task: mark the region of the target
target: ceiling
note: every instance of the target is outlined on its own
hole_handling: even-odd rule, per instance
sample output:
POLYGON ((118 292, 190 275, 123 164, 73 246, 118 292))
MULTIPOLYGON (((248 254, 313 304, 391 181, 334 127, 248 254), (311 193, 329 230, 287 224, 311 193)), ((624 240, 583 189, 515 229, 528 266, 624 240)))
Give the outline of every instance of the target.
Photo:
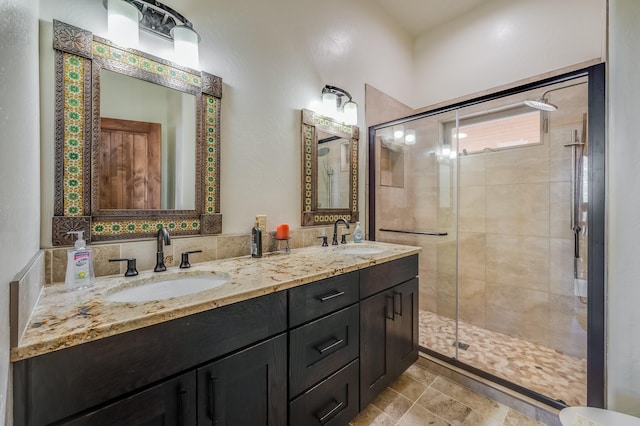
POLYGON ((413 36, 416 37, 459 16, 467 13, 480 5, 493 0, 374 0, 395 20, 413 36))

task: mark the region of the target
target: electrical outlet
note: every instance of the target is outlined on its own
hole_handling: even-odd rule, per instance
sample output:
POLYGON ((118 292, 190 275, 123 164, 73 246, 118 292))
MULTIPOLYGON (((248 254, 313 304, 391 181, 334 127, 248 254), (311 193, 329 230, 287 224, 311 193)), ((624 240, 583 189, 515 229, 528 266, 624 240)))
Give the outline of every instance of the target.
POLYGON ((256 217, 255 219, 259 226, 263 232, 263 234, 267 232, 268 232, 267 227, 267 216, 265 215, 256 215, 256 217))

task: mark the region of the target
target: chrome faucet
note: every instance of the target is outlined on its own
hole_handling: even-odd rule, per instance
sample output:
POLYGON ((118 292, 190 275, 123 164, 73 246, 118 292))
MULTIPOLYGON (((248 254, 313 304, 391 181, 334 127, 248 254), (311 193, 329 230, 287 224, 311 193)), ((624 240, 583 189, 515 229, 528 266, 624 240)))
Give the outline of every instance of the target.
POLYGON ((351 228, 350 227, 349 223, 343 218, 339 218, 339 219, 335 221, 333 234, 332 245, 338 245, 337 232, 338 226, 340 222, 344 223, 347 229, 351 228))
POLYGON ((157 251, 156 255, 157 259, 156 265, 154 269, 154 272, 166 271, 166 267, 164 262, 163 243, 167 245, 171 245, 169 233, 167 229, 161 226, 158 230, 157 235, 157 251))

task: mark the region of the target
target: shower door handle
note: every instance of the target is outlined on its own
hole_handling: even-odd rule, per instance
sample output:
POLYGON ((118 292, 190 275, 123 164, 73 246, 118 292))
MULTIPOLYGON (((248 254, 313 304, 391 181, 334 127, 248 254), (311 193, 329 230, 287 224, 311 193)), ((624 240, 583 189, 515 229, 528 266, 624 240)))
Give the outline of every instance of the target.
POLYGON ((580 256, 580 235, 582 228, 579 226, 574 226, 573 230, 574 232, 574 258, 579 260, 580 256))

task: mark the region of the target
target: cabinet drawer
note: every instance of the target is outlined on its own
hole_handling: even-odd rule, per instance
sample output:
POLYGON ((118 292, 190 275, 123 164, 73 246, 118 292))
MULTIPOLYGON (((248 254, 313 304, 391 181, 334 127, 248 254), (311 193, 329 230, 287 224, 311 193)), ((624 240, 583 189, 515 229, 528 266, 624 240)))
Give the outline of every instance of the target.
POLYGON ((290 332, 290 351, 289 355, 290 375, 290 398, 295 396, 358 357, 359 349, 359 305, 354 305, 347 308, 298 328, 290 332))
POLYGON ((359 361, 357 359, 297 398, 290 403, 290 425, 310 425, 314 424, 331 425, 345 425, 356 416, 359 410, 358 382, 359 361))
POLYGON ((359 295, 359 289, 358 282, 359 276, 357 270, 350 273, 330 278, 309 284, 297 287, 289 290, 289 326, 293 327, 327 314, 343 308, 358 301, 359 295))
POLYGON ((416 254, 389 262, 384 263, 360 270, 360 298, 363 299, 379 292, 416 277, 418 273, 418 255, 416 254))

